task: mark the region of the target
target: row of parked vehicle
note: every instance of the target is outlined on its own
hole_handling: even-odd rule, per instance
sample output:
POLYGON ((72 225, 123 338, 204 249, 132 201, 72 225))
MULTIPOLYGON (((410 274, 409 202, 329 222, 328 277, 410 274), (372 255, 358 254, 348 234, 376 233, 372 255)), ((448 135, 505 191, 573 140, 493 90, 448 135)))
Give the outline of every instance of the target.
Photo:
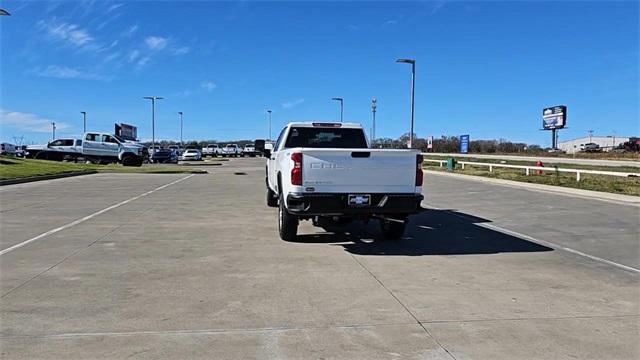
POLYGON ((195 145, 190 145, 183 149, 178 145, 169 145, 166 149, 158 145, 149 147, 150 158, 150 162, 155 163, 176 163, 180 160, 188 161, 191 160, 201 160, 206 157, 243 157, 247 156, 254 157, 262 153, 255 150, 255 145, 252 144, 246 145, 243 149, 236 144, 231 144, 221 147, 217 144, 210 144, 201 149, 195 145))
POLYGON ((39 159, 59 161, 80 161, 99 164, 120 163, 126 166, 141 166, 144 162, 159 163, 177 163, 181 160, 201 160, 205 157, 243 157, 247 156, 254 157, 263 154, 265 147, 265 140, 256 140, 256 144, 248 144, 243 148, 236 144, 228 144, 222 147, 217 144, 210 144, 201 149, 197 146, 191 145, 183 149, 178 145, 171 145, 166 148, 157 145, 148 147, 136 142, 123 139, 117 135, 93 132, 87 132, 80 138, 59 138, 42 145, 31 145, 19 147, 6 143, 2 143, 1 153, 4 154, 39 159))
POLYGON ((262 154, 262 151, 258 151, 255 144, 248 144, 243 148, 235 144, 228 144, 222 148, 217 144, 209 144, 201 150, 204 157, 208 156, 215 157, 219 156, 226 157, 246 157, 244 156, 254 157, 262 154))

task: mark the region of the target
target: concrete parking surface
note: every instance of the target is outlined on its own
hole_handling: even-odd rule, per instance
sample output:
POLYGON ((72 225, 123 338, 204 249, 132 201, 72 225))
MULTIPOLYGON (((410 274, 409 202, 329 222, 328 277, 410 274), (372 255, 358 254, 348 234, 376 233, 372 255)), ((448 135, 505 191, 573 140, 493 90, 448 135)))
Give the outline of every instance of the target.
POLYGON ((355 224, 338 233, 327 233, 304 222, 297 242, 282 242, 277 236, 276 209, 265 207, 263 159, 234 159, 201 175, 103 174, 2 187, 0 191, 1 208, 0 277, 0 352, 5 359, 199 358, 206 359, 393 359, 640 359, 640 262, 639 207, 432 175, 425 177, 425 211, 413 217, 405 238, 398 242, 381 241, 376 224, 355 224))

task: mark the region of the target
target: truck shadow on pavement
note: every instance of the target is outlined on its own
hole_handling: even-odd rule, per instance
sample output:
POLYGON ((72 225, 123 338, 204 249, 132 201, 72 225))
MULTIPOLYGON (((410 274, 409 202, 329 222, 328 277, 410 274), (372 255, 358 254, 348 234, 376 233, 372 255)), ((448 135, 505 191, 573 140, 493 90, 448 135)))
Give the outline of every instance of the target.
POLYGON ((412 216, 402 239, 394 241, 386 241, 382 238, 377 221, 371 221, 367 224, 360 222, 356 222, 334 232, 322 232, 322 228, 315 228, 320 232, 312 234, 301 234, 296 241, 302 243, 332 243, 336 246, 342 246, 347 251, 353 254, 363 255, 410 256, 435 255, 456 255, 489 254, 513 252, 535 252, 552 251, 553 249, 530 241, 477 225, 492 222, 489 220, 451 210, 424 209, 421 213, 412 216))

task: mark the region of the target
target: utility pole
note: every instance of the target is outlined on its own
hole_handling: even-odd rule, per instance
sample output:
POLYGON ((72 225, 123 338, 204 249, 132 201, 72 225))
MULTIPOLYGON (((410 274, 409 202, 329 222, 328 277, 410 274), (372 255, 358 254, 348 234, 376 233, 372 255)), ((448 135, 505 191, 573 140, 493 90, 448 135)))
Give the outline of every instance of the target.
POLYGON ((411 97, 410 104, 411 107, 410 112, 410 124, 409 141, 408 148, 412 148, 413 143, 414 121, 414 103, 415 83, 416 61, 415 59, 397 59, 396 62, 401 63, 407 63, 412 65, 411 87, 411 91, 410 96, 411 97))
POLYGON ((376 124, 376 120, 377 102, 376 97, 372 98, 371 106, 372 114, 372 122, 371 141, 372 147, 375 142, 376 136, 375 138, 376 124))
POLYGON ((86 114, 88 114, 84 111, 79 112, 82 114, 83 114, 83 134, 86 133, 86 114))
POLYGON ((178 112, 178 114, 180 118, 180 146, 182 150, 183 148, 183 112, 178 112))
POLYGON ((340 102, 340 121, 342 124, 343 120, 343 98, 339 97, 335 97, 331 99, 340 102))
POLYGON ((163 97, 151 96, 147 96, 149 97, 143 97, 143 99, 146 99, 151 100, 152 108, 152 146, 150 154, 151 156, 155 150, 155 101, 163 99, 163 97))
POLYGON ((594 130, 588 130, 589 136, 589 143, 593 142, 592 141, 592 137, 594 130))
POLYGON ((268 140, 271 141, 272 133, 272 110, 267 110, 267 112, 269 115, 269 135, 268 140))

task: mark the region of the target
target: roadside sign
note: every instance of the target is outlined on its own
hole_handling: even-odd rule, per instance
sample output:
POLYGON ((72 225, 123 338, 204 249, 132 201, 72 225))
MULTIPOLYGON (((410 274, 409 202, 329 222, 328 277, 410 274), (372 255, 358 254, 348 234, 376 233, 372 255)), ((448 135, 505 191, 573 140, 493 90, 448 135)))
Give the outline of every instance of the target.
POLYGON ((469 135, 461 135, 460 138, 460 144, 459 151, 464 154, 468 153, 469 143, 469 135))
POLYGON ((567 107, 563 105, 553 106, 554 107, 545 108, 543 111, 543 128, 546 130, 561 129, 565 127, 566 123, 567 107))
POLYGON ((126 140, 130 140, 133 141, 137 140, 137 127, 132 125, 121 123, 119 124, 115 124, 115 134, 126 140))
POLYGON ((427 138, 427 149, 433 149, 433 136, 431 135, 430 134, 427 138))

